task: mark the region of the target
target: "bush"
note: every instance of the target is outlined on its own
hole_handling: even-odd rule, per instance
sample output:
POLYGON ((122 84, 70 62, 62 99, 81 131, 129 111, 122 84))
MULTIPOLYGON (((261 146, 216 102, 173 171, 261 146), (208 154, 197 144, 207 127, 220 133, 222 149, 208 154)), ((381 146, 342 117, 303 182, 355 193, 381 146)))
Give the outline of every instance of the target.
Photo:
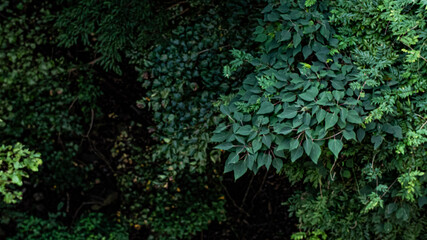
MULTIPOLYGON (((377 1, 373 2, 345 1, 302 1, 282 2, 272 1, 263 9, 264 17, 255 31, 255 41, 260 43, 260 51, 254 57, 241 53, 256 70, 246 77, 238 93, 231 102, 220 105, 224 119, 215 132, 211 141, 222 143, 215 148, 230 151, 226 163, 225 172, 233 171, 236 179, 249 170, 256 172, 262 167, 272 166, 289 177, 293 183, 303 182, 305 187, 288 200, 291 214, 299 218, 299 228, 308 233, 319 230, 334 239, 355 238, 413 239, 425 237, 426 214, 423 210, 426 200, 425 114, 426 92, 426 48, 425 3, 410 3, 403 1, 377 1)), ((241 64, 235 61, 223 71, 228 75, 241 64)))

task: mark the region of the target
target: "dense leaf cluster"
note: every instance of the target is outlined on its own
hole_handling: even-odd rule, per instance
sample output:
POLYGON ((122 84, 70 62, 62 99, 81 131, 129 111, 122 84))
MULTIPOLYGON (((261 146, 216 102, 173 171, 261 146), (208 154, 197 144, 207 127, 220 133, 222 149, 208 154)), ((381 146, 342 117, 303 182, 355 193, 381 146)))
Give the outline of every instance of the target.
MULTIPOLYGON (((231 102, 220 106, 225 119, 215 131, 211 141, 222 142, 217 148, 229 151, 224 171, 233 171, 236 179, 249 170, 257 172, 259 168, 272 166, 290 177, 294 183, 302 181, 308 184, 306 190, 295 194, 288 202, 291 213, 300 219, 300 227, 308 232, 319 230, 334 238, 364 238, 378 237, 392 239, 403 237, 412 239, 425 237, 426 216, 423 207, 426 202, 425 168, 426 164, 425 136, 426 110, 426 48, 425 3, 411 3, 404 1, 335 1, 303 2, 271 1, 263 11, 264 18, 254 32, 256 41, 261 44, 258 55, 247 57, 255 72, 246 77, 240 90, 231 102)), ((233 61, 225 70, 227 77, 229 69, 237 69, 233 61)))
POLYGON ((259 193, 270 168, 286 176, 297 190, 287 199, 282 199, 292 217, 298 218, 298 231, 289 238, 295 239, 426 239, 427 174, 427 92, 427 2, 400 0, 351 1, 281 0, 245 0, 129 1, 63 0, 58 2, 23 0, 18 2, 5 0, 0 5, 0 192, 9 203, 24 195, 20 205, 0 205, 0 239, 5 225, 14 229, 6 235, 12 239, 127 239, 131 238, 168 239, 189 239, 213 225, 221 227, 227 219, 226 206, 234 205, 240 214, 247 214, 243 208, 251 189, 252 179, 239 207, 222 183, 222 170, 233 173, 235 178, 267 170, 259 193))

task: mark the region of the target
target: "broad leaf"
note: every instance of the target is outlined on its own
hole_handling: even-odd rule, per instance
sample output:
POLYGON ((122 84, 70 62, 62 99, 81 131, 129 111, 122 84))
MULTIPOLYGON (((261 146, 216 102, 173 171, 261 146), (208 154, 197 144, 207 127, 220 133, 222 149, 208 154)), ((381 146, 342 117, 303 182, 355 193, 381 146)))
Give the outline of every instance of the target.
POLYGON ((339 154, 343 147, 343 144, 341 140, 335 139, 330 139, 328 142, 328 147, 332 152, 335 156, 337 159, 339 155, 339 154))
POLYGON ((252 127, 248 125, 246 125, 244 126, 239 128, 236 133, 237 134, 244 136, 248 136, 251 132, 252 131, 252 127))
POLYGON ((325 128, 326 130, 336 125, 337 121, 338 121, 338 117, 336 113, 327 113, 325 117, 325 128))
POLYGON ((270 113, 274 111, 274 105, 272 103, 268 102, 262 102, 259 111, 258 110, 257 114, 266 114, 270 113))
POLYGON ((313 142, 312 148, 310 152, 310 155, 309 155, 312 161, 313 161, 316 165, 321 154, 321 149, 319 145, 317 143, 313 142))
POLYGON ((303 147, 299 146, 298 148, 291 151, 291 161, 294 162, 298 159, 303 155, 303 147))

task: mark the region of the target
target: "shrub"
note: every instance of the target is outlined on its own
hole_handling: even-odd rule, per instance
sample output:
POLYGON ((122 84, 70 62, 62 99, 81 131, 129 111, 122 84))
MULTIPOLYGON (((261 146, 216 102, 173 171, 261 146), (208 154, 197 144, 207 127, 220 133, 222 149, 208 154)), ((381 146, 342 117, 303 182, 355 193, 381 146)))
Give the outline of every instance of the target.
MULTIPOLYGON (((426 216, 423 207, 426 202, 425 113, 426 94, 425 89, 426 44, 425 3, 409 3, 405 1, 318 1, 270 1, 263 11, 264 17, 255 31, 255 41, 260 43, 260 51, 253 56, 241 53, 256 70, 245 78, 239 91, 230 103, 223 103, 220 108, 225 118, 214 133, 212 141, 222 143, 215 148, 230 151, 226 163, 225 172, 233 171, 237 179, 249 170, 257 172, 259 168, 272 166, 289 177, 293 183, 304 182, 306 187, 288 200, 291 214, 297 216, 300 221, 299 228, 309 233, 318 230, 333 238, 379 238, 392 239, 399 238, 412 239, 425 237, 426 216)), ((224 69, 227 75, 240 64, 233 63, 224 69)))
POLYGON ((16 203, 17 199, 22 199, 22 192, 13 189, 15 188, 11 188, 11 184, 22 186, 22 177, 29 177, 29 173, 25 170, 30 170, 34 172, 38 171, 38 168, 42 161, 39 154, 24 148, 22 144, 18 143, 13 146, 6 146, 4 145, 0 146, 0 193, 5 196, 3 199, 5 203, 16 203))

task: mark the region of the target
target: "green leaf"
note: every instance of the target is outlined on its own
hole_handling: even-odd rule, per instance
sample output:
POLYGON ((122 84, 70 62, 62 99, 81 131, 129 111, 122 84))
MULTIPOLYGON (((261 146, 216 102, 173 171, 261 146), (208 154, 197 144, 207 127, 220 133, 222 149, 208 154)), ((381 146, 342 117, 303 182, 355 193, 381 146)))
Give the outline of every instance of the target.
POLYGON ((409 219, 409 209, 407 209, 403 207, 401 207, 401 209, 400 207, 396 213, 396 217, 399 219, 403 219, 401 220, 406 221, 409 219))
POLYGON ((229 164, 233 164, 238 162, 239 158, 239 154, 236 152, 232 152, 228 157, 225 164, 227 165, 229 164))
POLYGON ((244 126, 239 128, 237 132, 235 133, 243 136, 248 136, 251 132, 252 131, 252 127, 248 125, 246 125, 244 126))
POLYGON ((290 127, 284 127, 282 128, 278 131, 276 132, 283 135, 286 135, 292 132, 293 129, 290 127))
POLYGON ((325 117, 325 128, 326 130, 336 125, 337 121, 338 121, 338 117, 336 113, 335 112, 333 113, 327 113, 325 117))
POLYGON ((346 170, 344 170, 342 174, 343 177, 346 178, 350 178, 351 176, 351 175, 350 171, 346 170))
POLYGON ((291 102, 295 101, 296 97, 296 95, 295 94, 290 92, 286 92, 286 93, 280 95, 282 103, 283 102, 291 102))
POLYGON ((297 114, 298 113, 297 108, 293 107, 288 107, 283 109, 285 110, 280 114, 276 117, 287 119, 291 119, 294 118, 297 114))
POLYGON ((345 93, 346 92, 342 91, 334 90, 332 93, 336 101, 338 102, 344 97, 345 93))
POLYGON ((425 196, 423 196, 418 199, 418 204, 421 209, 424 205, 426 205, 427 203, 427 197, 425 196))
POLYGON ((286 41, 290 40, 291 36, 291 33, 289 31, 285 30, 281 31, 280 35, 279 42, 286 41))
POLYGON ((259 135, 257 138, 252 141, 252 147, 254 151, 254 153, 260 150, 262 147, 261 137, 259 135))
POLYGON ((256 42, 265 42, 267 39, 267 35, 266 35, 264 33, 257 35, 257 37, 255 39, 256 42))
POLYGON ((339 155, 339 154, 343 147, 343 144, 341 140, 335 139, 330 139, 328 142, 328 147, 332 152, 335 156, 337 159, 339 155))
POLYGON ((267 160, 265 164, 265 165, 267 169, 267 171, 270 167, 272 163, 272 157, 269 153, 267 156, 267 160))
POLYGON ((393 226, 390 222, 386 222, 384 225, 384 229, 385 233, 389 233, 393 230, 393 226))
POLYGON ((375 150, 380 146, 383 141, 383 137, 379 135, 374 135, 376 136, 372 136, 371 139, 371 143, 374 143, 374 148, 375 150))
POLYGON ((328 28, 325 24, 323 24, 320 30, 321 35, 325 37, 326 40, 329 40, 330 34, 330 32, 328 28))
POLYGON ((343 133, 344 138, 347 140, 353 139, 356 140, 356 133, 353 131, 344 130, 343 133))
POLYGON ((266 101, 262 103, 261 104, 259 111, 258 110, 257 114, 266 114, 270 113, 274 111, 274 105, 271 103, 266 101))
POLYGON ((315 97, 318 95, 319 91, 317 87, 314 86, 312 87, 308 90, 305 92, 301 94, 299 94, 299 97, 306 101, 310 102, 314 101, 315 97))
POLYGON ((273 167, 277 170, 278 173, 282 168, 283 166, 283 161, 279 158, 274 158, 272 162, 273 167))
POLYGON ((225 151, 230 149, 234 147, 234 145, 233 144, 229 142, 224 142, 226 143, 223 143, 219 145, 218 145, 215 147, 216 149, 225 150, 225 151))
POLYGON ((307 155, 310 156, 311 151, 313 146, 313 141, 310 139, 306 139, 303 144, 304 149, 307 155))
POLYGON ((310 152, 310 155, 309 155, 312 161, 313 161, 316 165, 321 154, 321 149, 319 145, 317 143, 313 142, 312 148, 310 152))
POLYGON ((360 143, 364 138, 365 136, 365 130, 361 128, 360 127, 357 131, 357 138, 360 143))
POLYGON ((308 58, 312 53, 313 51, 309 45, 305 45, 307 46, 304 46, 302 52, 303 52, 304 60, 308 58))
POLYGON ((248 168, 247 169, 247 165, 245 161, 240 161, 235 164, 234 165, 233 170, 234 168, 234 176, 235 180, 236 180, 245 174, 248 168))
POLYGON ((390 215, 391 214, 397 209, 397 207, 396 203, 391 203, 387 205, 385 209, 386 214, 390 215))
POLYGON ((399 138, 399 139, 403 138, 402 132, 402 128, 399 126, 393 126, 392 129, 393 129, 393 133, 394 137, 399 138))
POLYGON ((290 147, 289 150, 291 151, 295 149, 299 146, 299 140, 297 139, 291 139, 290 143, 290 147))
POLYGON ((348 113, 347 120, 348 122, 357 124, 361 124, 362 122, 362 121, 358 113, 354 110, 350 110, 348 113))
POLYGON ((325 110, 321 109, 316 113, 316 119, 318 123, 322 122, 325 118, 327 112, 325 110))
POLYGON ((270 134, 266 134, 268 135, 263 135, 262 137, 262 141, 265 146, 267 146, 267 148, 270 148, 271 146, 272 139, 272 135, 270 134))
POLYGON ((223 133, 218 133, 213 135, 211 139, 211 142, 222 142, 228 138, 230 133, 228 132, 221 132, 223 133))
POLYGON ((295 32, 293 36, 293 43, 295 49, 301 42, 301 36, 297 33, 299 32, 295 32))
POLYGON ((291 151, 291 161, 294 162, 298 159, 303 155, 303 147, 299 146, 298 148, 291 151))

